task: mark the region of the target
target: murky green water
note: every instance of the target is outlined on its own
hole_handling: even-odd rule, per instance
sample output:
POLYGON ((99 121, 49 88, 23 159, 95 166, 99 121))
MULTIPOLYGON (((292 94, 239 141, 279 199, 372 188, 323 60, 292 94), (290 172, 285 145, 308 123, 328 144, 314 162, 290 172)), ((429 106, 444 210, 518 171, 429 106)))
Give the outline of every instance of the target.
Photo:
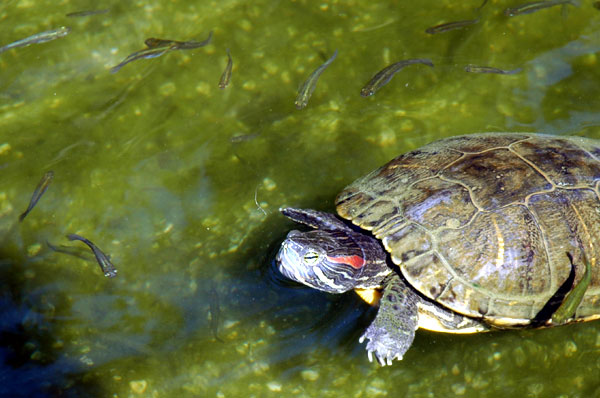
POLYGON ((67 37, 5 52, 0 55, 0 350, 0 396, 180 397, 184 396, 249 397, 505 396, 600 397, 600 323, 595 322, 539 331, 519 331, 462 336, 420 332, 404 360, 384 369, 369 362, 358 338, 375 313, 353 295, 331 296, 281 281, 270 265, 277 247, 291 226, 276 210, 285 205, 332 210, 334 196, 343 186, 398 154, 444 136, 485 131, 530 131, 600 137, 600 12, 586 0, 578 7, 556 7, 508 19, 502 11, 520 1, 490 1, 481 11, 481 22, 469 28, 430 36, 424 29, 443 22, 474 18, 479 1, 373 2, 203 1, 107 2, 14 0, 0 5, 0 37, 3 45, 36 33, 66 25, 73 29, 67 37), (108 69, 141 48, 146 37, 203 40, 212 29, 215 37, 208 47, 133 62, 114 75, 108 69), (395 60, 430 57, 436 67, 409 66, 371 98, 360 98, 359 91, 374 73, 395 60), (324 73, 307 108, 299 112, 293 105, 298 85, 337 48, 339 56, 324 73), (64 237, 69 233, 84 235, 110 254, 120 273, 116 279, 105 279, 87 247, 64 237), (22 225, 16 222, 45 171, 54 170, 54 182, 22 225), (513 76, 468 74, 462 68, 468 63, 524 70, 513 76), (223 91, 217 87, 229 47, 234 61, 232 84, 223 91), (108 14, 66 19, 67 12, 110 7, 108 14), (50 249, 48 243, 60 249, 77 248, 71 255, 50 249))

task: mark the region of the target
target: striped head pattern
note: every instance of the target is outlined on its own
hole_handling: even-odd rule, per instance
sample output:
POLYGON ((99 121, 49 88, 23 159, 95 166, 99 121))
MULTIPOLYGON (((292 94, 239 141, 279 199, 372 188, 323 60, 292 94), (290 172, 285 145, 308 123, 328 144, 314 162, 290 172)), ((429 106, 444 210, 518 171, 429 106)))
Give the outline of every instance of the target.
POLYGON ((317 229, 305 232, 291 231, 283 243, 277 255, 278 268, 283 275, 295 281, 316 289, 332 293, 342 293, 357 288, 367 288, 376 287, 384 276, 390 273, 390 269, 385 264, 385 253, 377 240, 356 232, 349 232, 345 230, 327 230, 317 229))

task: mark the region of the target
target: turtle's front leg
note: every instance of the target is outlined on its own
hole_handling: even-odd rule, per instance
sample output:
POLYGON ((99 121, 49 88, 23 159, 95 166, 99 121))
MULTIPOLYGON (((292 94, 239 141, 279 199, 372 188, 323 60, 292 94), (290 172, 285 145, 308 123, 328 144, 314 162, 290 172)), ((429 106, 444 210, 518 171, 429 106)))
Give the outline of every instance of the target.
POLYGON ((391 365, 393 359, 401 360, 404 354, 412 344, 418 324, 417 296, 404 283, 398 276, 394 275, 386 281, 378 312, 374 320, 359 340, 362 344, 365 339, 369 340, 366 348, 371 362, 373 354, 381 365, 391 365))

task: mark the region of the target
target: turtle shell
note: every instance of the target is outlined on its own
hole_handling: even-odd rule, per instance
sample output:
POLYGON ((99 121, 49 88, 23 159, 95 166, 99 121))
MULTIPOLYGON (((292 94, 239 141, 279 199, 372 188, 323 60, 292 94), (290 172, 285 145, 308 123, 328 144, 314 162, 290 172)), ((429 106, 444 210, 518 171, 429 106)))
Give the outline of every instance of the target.
POLYGON ((585 274, 585 258, 591 262, 592 279, 583 299, 571 321, 600 318, 600 165, 600 141, 580 137, 562 137, 537 134, 487 133, 454 137, 438 141, 400 156, 345 188, 336 199, 337 213, 380 239, 404 277, 421 294, 458 313, 481 318, 495 326, 506 327, 528 324, 569 276, 572 266, 566 253, 571 253, 575 267, 575 285, 585 274))

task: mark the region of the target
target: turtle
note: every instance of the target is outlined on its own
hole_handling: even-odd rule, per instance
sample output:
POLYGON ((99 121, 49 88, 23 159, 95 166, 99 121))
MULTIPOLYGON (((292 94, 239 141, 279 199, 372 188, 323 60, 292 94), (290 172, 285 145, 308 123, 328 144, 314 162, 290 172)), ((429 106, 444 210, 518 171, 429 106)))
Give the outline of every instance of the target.
POLYGON ((353 290, 377 308, 376 315, 359 340, 365 342, 369 360, 374 356, 381 365, 391 365, 394 359, 401 360, 413 341, 417 329, 461 334, 523 328, 543 328, 600 318, 600 248, 600 141, 578 136, 562 136, 533 133, 480 133, 445 138, 403 154, 346 187, 335 199, 337 215, 322 211, 289 207, 279 210, 291 220, 309 227, 307 231, 292 230, 287 234, 276 256, 277 269, 286 277, 315 289, 331 293, 342 293, 353 290))

